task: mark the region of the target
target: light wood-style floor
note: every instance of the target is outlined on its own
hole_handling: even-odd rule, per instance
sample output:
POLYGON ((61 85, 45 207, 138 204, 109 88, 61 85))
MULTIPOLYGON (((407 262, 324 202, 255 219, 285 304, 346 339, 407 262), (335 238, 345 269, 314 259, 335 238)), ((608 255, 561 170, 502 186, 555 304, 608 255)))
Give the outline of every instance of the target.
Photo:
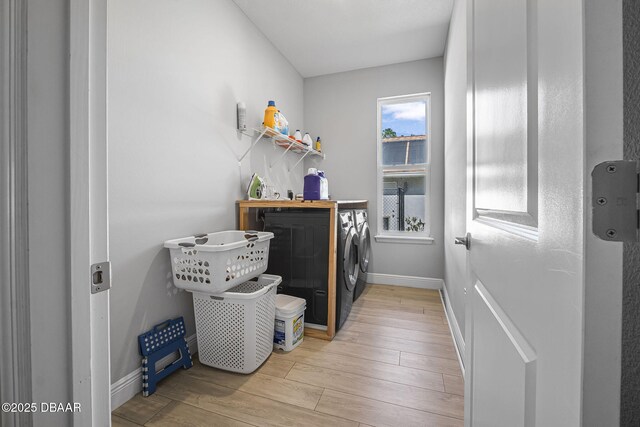
POLYGON ((147 398, 137 396, 113 412, 113 426, 355 426, 463 426, 463 380, 438 291, 371 284, 355 304, 347 322, 331 342, 306 337, 301 345, 290 353, 274 352, 261 368, 252 375, 233 374, 194 363, 194 368, 179 371, 163 381, 155 394, 147 398))

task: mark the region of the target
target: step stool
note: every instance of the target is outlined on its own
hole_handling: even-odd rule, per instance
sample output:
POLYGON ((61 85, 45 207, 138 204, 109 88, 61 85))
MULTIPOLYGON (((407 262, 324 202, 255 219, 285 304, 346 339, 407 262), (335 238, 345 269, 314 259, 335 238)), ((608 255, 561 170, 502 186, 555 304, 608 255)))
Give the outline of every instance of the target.
POLYGON ((152 394, 156 391, 156 384, 179 368, 188 369, 192 367, 192 359, 185 336, 185 330, 183 317, 168 320, 155 326, 150 330, 138 336, 140 351, 143 357, 142 362, 143 396, 148 396, 152 394), (180 357, 169 365, 156 372, 156 363, 163 358, 176 352, 180 352, 180 357))

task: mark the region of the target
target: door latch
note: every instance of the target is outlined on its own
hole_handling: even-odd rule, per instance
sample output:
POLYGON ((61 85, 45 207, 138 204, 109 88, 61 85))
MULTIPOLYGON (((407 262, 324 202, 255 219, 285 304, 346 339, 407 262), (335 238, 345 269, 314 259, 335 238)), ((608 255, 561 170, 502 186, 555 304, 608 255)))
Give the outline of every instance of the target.
POLYGON ((470 250, 471 242, 471 235, 468 231, 465 236, 466 237, 455 237, 453 242, 457 245, 464 245, 466 249, 466 250, 470 250))
POLYGON ((592 229, 594 234, 603 240, 625 242, 640 242, 639 228, 640 224, 640 200, 639 196, 640 190, 640 161, 608 161, 596 165, 592 172, 592 199, 593 220, 592 229))
POLYGON ((91 293, 93 294, 101 292, 107 290, 111 288, 111 267, 110 262, 106 261, 107 262, 96 263, 91 266, 91 293))

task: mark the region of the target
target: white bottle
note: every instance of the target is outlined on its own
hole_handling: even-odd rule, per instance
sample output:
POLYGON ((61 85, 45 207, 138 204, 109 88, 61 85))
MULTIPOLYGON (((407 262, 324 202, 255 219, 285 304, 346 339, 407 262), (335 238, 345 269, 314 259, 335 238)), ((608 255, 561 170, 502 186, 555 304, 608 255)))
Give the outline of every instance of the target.
POLYGON ((311 147, 312 143, 312 140, 310 135, 308 134, 310 133, 305 133, 303 138, 302 139, 302 143, 308 146, 309 147, 311 147))
POLYGON ((320 177, 320 199, 323 200, 327 200, 329 199, 328 190, 328 180, 325 176, 323 171, 317 171, 317 172, 320 177))

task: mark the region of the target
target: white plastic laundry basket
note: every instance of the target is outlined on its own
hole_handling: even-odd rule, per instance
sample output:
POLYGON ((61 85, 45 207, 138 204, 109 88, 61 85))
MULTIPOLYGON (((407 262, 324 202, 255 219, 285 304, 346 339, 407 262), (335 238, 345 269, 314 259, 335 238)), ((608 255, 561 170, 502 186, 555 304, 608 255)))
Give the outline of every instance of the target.
POLYGON ((282 281, 280 276, 262 274, 254 281, 245 282, 224 293, 213 295, 193 292, 199 359, 202 364, 229 371, 247 374, 256 370, 268 357, 272 351, 274 329, 276 288, 282 281))
POLYGON ((195 292, 220 293, 261 274, 267 269, 270 238, 274 237, 273 233, 267 232, 243 231, 224 231, 215 233, 205 234, 166 241, 163 246, 170 249, 170 254, 173 280, 176 287, 195 292))

